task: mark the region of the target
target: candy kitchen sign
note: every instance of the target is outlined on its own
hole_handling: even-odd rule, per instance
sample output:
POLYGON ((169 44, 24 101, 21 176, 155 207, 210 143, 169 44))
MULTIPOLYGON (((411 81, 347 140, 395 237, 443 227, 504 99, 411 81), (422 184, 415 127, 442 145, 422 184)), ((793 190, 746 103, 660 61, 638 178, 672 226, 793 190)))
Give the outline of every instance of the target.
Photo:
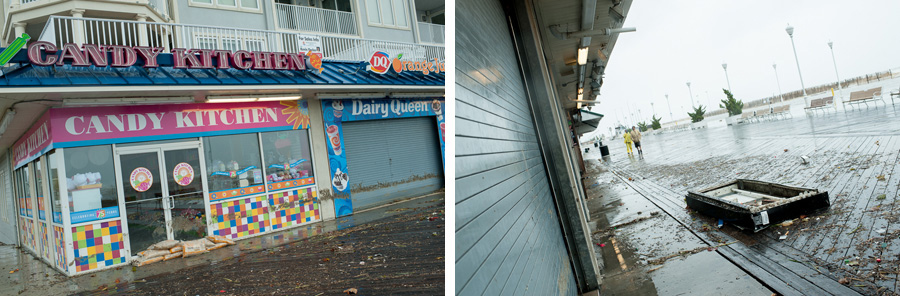
POLYGON ((367 70, 379 74, 384 74, 391 70, 397 73, 401 73, 405 71, 411 71, 420 72, 425 75, 432 73, 440 74, 445 72, 445 63, 436 59, 432 61, 427 60, 402 60, 403 54, 399 54, 392 58, 387 52, 377 51, 370 57, 367 70))
MULTIPOLYGON (((155 68, 161 65, 160 56, 165 49, 161 47, 102 45, 86 44, 79 46, 73 43, 66 43, 60 49, 52 43, 44 41, 37 41, 28 46, 27 54, 30 62, 36 65, 45 66, 70 64, 74 66, 84 67, 93 65, 99 67, 128 67, 138 64, 138 59, 142 61, 141 65, 146 68, 155 68)), ((302 53, 264 52, 258 51, 251 52, 242 50, 234 52, 227 50, 193 49, 176 48, 171 50, 171 62, 166 58, 165 63, 180 69, 226 69, 231 68, 261 70, 305 70, 311 68, 321 72, 323 54, 310 52, 302 53)))
POLYGON ((157 105, 139 106, 119 106, 80 108, 52 108, 41 117, 38 121, 13 147, 14 157, 17 168, 54 148, 58 148, 172 139, 203 136, 298 129, 307 129, 309 125, 308 103, 304 100, 237 103, 157 105))

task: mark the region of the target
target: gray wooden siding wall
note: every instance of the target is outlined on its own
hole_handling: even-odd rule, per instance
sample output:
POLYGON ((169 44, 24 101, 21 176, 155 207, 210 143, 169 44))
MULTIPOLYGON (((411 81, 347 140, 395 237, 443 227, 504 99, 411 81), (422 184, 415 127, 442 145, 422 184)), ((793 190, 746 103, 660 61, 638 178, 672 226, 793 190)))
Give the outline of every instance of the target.
POLYGON ((542 158, 534 125, 506 17, 499 1, 461 0, 456 2, 456 65, 457 69, 456 102, 457 113, 456 146, 456 294, 461 295, 574 295, 577 290, 542 158))

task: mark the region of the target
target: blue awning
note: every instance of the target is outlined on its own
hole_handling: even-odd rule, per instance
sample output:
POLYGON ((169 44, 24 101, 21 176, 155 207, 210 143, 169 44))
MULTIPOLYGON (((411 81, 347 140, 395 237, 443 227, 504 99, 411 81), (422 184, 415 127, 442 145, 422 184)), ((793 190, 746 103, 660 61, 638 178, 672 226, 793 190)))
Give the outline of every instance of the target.
POLYGON ((405 71, 401 73, 376 74, 366 70, 367 62, 344 62, 324 61, 322 72, 312 71, 278 70, 202 69, 177 69, 170 66, 161 66, 157 68, 146 68, 137 65, 123 68, 89 66, 90 67, 74 67, 70 65, 58 66, 37 66, 26 62, 14 63, 1 69, 0 80, 0 88, 98 86, 130 86, 143 85, 166 86, 215 85, 258 85, 262 87, 270 85, 361 85, 382 86, 386 85, 407 86, 443 86, 445 82, 445 73, 430 73, 426 76, 420 72, 405 71))

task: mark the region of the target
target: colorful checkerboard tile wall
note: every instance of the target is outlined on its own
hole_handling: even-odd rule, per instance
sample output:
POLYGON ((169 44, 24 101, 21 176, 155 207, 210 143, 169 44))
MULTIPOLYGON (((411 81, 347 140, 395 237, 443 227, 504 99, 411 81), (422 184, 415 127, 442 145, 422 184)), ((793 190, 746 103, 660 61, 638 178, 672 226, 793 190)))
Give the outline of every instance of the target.
POLYGON ((35 238, 33 232, 33 221, 30 219, 20 218, 20 232, 21 230, 20 236, 22 241, 27 248, 34 251, 36 250, 35 243, 35 238))
POLYGON ((265 195, 248 198, 243 198, 231 201, 215 204, 211 206, 210 216, 213 222, 214 226, 213 234, 225 236, 233 239, 253 235, 267 231, 269 227, 268 200, 265 195))
POLYGON ((50 259, 50 250, 49 239, 46 226, 46 223, 38 222, 38 238, 40 249, 41 255, 45 258, 50 259))
POLYGON ((72 227, 72 231, 75 262, 75 271, 78 272, 86 271, 109 266, 125 262, 125 254, 121 222, 120 220, 111 221, 72 227))
POLYGON ((317 221, 320 219, 319 210, 319 204, 317 199, 315 190, 309 189, 298 189, 269 195, 271 229, 278 229, 308 222, 317 221))
POLYGON ((64 231, 62 227, 58 226, 53 226, 54 241, 54 245, 56 252, 55 264, 61 269, 66 270, 66 257, 65 244, 64 231))

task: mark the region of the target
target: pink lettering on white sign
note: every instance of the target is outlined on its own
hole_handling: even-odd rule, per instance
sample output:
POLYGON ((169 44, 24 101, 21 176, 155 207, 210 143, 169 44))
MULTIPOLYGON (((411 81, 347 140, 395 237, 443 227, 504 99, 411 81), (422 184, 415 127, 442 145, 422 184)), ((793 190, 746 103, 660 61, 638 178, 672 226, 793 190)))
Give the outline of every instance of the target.
POLYGON ((39 118, 37 122, 13 145, 13 154, 15 163, 17 167, 34 159, 41 155, 45 149, 48 150, 52 142, 52 138, 49 121, 50 115, 49 111, 39 118))
POLYGON ((244 132, 248 130, 257 131, 295 129, 307 129, 310 123, 306 102, 301 101, 275 101, 240 103, 215 103, 130 106, 121 106, 69 108, 51 108, 13 147, 17 167, 32 160, 41 154, 55 147, 68 147, 139 141, 151 141, 164 138, 178 138, 180 134, 187 134, 182 137, 196 137, 211 134, 231 134, 244 132))

